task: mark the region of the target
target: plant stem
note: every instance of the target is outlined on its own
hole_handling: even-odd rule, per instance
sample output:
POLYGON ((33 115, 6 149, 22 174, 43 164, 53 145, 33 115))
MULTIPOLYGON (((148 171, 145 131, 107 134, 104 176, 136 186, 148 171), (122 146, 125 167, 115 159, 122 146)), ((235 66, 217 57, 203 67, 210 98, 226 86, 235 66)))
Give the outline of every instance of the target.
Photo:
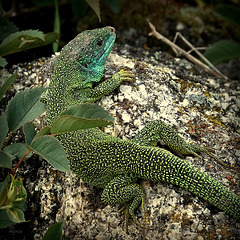
POLYGON ((15 167, 12 172, 13 177, 14 176, 16 172, 17 169, 26 156, 32 151, 28 150, 27 150, 20 160, 15 167))

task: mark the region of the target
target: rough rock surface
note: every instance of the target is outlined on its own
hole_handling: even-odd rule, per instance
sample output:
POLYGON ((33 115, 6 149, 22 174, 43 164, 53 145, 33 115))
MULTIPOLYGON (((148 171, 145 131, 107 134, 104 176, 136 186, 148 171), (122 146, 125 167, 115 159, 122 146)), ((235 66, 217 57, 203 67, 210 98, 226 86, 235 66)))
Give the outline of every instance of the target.
MULTIPOLYGON (((240 98, 240 87, 233 81, 223 82, 218 79, 214 79, 185 60, 173 58, 160 52, 151 53, 146 50, 121 46, 111 54, 106 65, 105 74, 106 78, 110 77, 121 68, 130 69, 137 79, 132 83, 124 83, 110 95, 103 97, 99 103, 115 117, 115 125, 102 129, 106 132, 124 139, 130 139, 151 120, 162 119, 175 128, 180 135, 188 141, 193 141, 214 148, 218 157, 223 161, 231 166, 231 168, 225 168, 205 154, 201 154, 202 160, 192 156, 183 156, 187 161, 206 172, 238 194, 240 194, 240 170, 240 138, 239 134, 240 122, 240 98)), ((110 239, 194 239, 198 240, 207 239, 240 239, 240 223, 196 196, 185 190, 167 183, 157 183, 140 180, 141 185, 146 189, 146 205, 149 215, 150 229, 140 229, 131 220, 128 229, 128 234, 123 231, 124 212, 118 212, 119 206, 108 206, 101 202, 100 198, 102 190, 90 186, 83 182, 72 173, 62 173, 53 169, 47 162, 43 161, 42 166, 38 168, 37 179, 28 187, 29 194, 37 192, 40 197, 41 213, 34 223, 35 227, 33 234, 35 239, 39 239, 51 223, 65 221, 64 234, 64 239, 95 239, 99 240, 110 239)), ((42 66, 32 78, 37 81, 34 85, 47 81, 50 75, 51 67, 55 57, 42 66)), ((144 221, 141 211, 137 210, 136 215, 140 221, 144 221)), ((158 147, 166 147, 160 142, 158 147)), ((22 75, 29 80, 29 76, 22 75)))

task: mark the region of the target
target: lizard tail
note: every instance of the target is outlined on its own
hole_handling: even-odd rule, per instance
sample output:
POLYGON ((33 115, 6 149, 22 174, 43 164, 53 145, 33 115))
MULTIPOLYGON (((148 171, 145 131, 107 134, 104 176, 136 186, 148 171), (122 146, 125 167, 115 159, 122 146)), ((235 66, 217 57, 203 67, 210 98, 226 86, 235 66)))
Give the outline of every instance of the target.
MULTIPOLYGON (((240 197, 231 191, 226 187, 205 173, 202 172, 197 168, 190 164, 184 160, 177 157, 166 150, 162 149, 157 149, 149 148, 144 150, 144 152, 149 151, 148 156, 141 160, 138 158, 134 164, 137 169, 133 170, 138 173, 142 178, 154 181, 162 181, 174 184, 186 189, 191 192, 204 199, 215 206, 224 211, 235 218, 240 222, 240 197)), ((144 157, 144 154, 141 155, 144 157)))

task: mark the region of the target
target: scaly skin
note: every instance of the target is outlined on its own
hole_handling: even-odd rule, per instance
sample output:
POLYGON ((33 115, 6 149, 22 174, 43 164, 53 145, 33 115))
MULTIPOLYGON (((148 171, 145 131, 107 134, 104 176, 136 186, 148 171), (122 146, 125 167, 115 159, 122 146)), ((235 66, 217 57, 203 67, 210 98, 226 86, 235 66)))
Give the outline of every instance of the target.
MULTIPOLYGON (((156 143, 160 138, 171 148, 175 151, 184 154, 193 154, 198 156, 198 152, 204 152, 212 156, 209 149, 201 146, 185 142, 176 132, 165 123, 159 120, 150 123, 131 141, 124 140, 105 134, 97 128, 72 132, 57 136, 66 150, 72 171, 89 184, 103 189, 102 200, 108 204, 123 204, 135 222, 139 224, 134 215, 135 210, 144 200, 144 191, 137 182, 138 178, 155 181, 163 181, 174 184, 186 189, 211 203, 240 221, 240 197, 214 179, 190 164, 166 150, 155 147, 156 143)), ((56 64, 47 95, 47 121, 49 126, 59 116, 61 112, 73 105, 85 102, 92 103, 114 90, 124 81, 130 81, 134 76, 129 72, 123 70, 93 88, 91 83, 100 81, 104 69, 104 65, 113 45, 115 38, 115 30, 111 27, 106 27, 89 31, 84 31, 63 48, 56 64)))

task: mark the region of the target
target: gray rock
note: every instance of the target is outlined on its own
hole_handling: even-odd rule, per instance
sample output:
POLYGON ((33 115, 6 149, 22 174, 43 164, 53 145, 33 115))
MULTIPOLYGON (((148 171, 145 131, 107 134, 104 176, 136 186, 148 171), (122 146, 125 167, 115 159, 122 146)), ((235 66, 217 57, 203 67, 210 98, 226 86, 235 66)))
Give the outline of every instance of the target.
MULTIPOLYGON (((195 72, 187 61, 177 60, 161 59, 162 52, 155 53, 156 58, 150 52, 141 55, 142 50, 138 50, 138 57, 130 54, 128 46, 120 48, 121 56, 114 51, 110 56, 106 65, 105 76, 112 76, 119 68, 126 67, 130 69, 136 78, 134 83, 124 83, 115 94, 103 97, 99 103, 115 117, 115 125, 105 128, 106 132, 125 139, 130 139, 151 120, 162 119, 172 126, 188 141, 193 141, 214 148, 218 156, 222 161, 239 167, 239 152, 235 138, 239 140, 239 105, 240 87, 231 87, 231 80, 226 86, 219 81, 203 73, 195 72)), ((73 173, 57 173, 46 162, 39 168, 38 177, 35 182, 35 188, 31 186, 31 191, 38 191, 40 195, 41 213, 39 217, 42 221, 37 221, 38 225, 35 229, 35 238, 39 237, 49 226, 49 221, 65 221, 64 239, 152 239, 211 239, 236 239, 240 239, 240 224, 234 219, 216 209, 206 202, 185 190, 167 183, 154 183, 146 181, 140 181, 146 190, 146 204, 149 214, 149 220, 152 225, 150 229, 139 229, 131 220, 129 224, 129 233, 127 234, 123 231, 124 214, 118 212, 119 206, 107 206, 100 201, 101 190, 97 190, 82 182, 73 173), (57 207, 57 211, 52 211, 57 207)), ((212 176, 234 191, 239 192, 239 176, 233 171, 224 168, 206 155, 202 154, 203 159, 198 159, 192 156, 187 156, 186 160, 212 176), (236 184, 230 182, 231 177, 236 184)), ((54 63, 55 56, 41 67, 37 66, 38 71, 34 70, 32 74, 21 73, 22 78, 31 80, 33 86, 47 83, 52 68, 50 63, 54 63)), ((144 220, 141 211, 137 210, 136 215, 140 221, 144 220)), ((24 87, 16 87, 20 90, 24 87)))

